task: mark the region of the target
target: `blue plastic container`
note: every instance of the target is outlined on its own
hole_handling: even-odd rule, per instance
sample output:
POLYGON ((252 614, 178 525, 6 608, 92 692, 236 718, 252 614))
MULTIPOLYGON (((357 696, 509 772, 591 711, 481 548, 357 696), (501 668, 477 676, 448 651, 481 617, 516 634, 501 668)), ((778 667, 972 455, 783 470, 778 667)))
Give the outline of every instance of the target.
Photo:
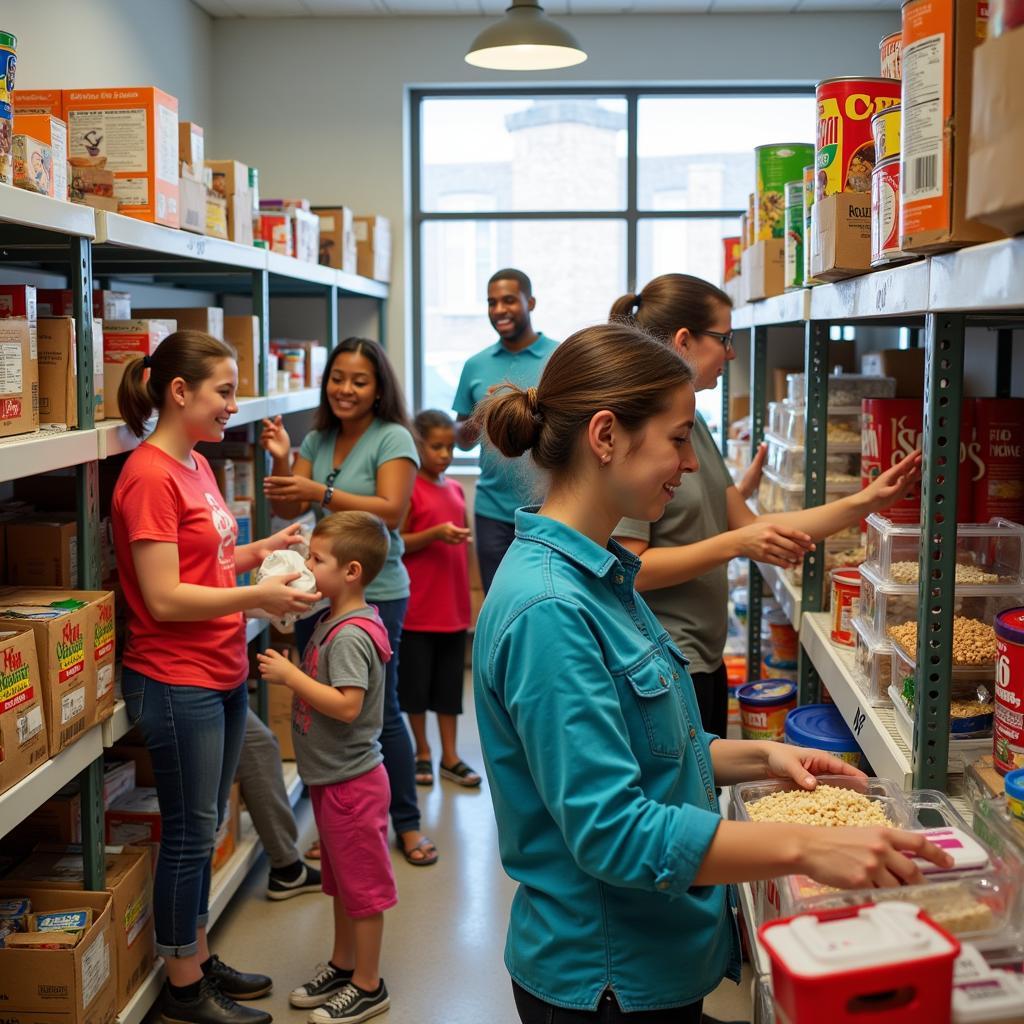
POLYGON ((853 735, 836 707, 830 703, 800 706, 790 712, 785 721, 785 742, 792 744, 827 751, 858 768, 862 767, 863 754, 853 735))

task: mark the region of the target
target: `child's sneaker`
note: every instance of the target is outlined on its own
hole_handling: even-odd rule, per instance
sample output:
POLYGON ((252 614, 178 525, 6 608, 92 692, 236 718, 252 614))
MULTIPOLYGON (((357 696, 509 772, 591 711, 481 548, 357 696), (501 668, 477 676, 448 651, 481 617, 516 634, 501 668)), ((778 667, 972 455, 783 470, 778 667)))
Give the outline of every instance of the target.
POLYGON ((308 1017, 309 1024, 358 1024, 384 1012, 389 1008, 390 999, 382 978, 375 992, 365 992, 350 982, 308 1017))
POLYGON ((288 1000, 293 1007, 308 1008, 321 1006, 351 982, 352 970, 341 970, 329 962, 318 965, 314 978, 291 992, 288 1000))

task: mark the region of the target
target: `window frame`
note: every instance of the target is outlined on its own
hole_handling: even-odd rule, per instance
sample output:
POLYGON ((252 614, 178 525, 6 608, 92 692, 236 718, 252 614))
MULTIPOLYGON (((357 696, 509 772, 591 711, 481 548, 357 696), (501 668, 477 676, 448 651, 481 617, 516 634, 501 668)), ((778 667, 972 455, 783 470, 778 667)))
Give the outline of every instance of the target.
MULTIPOLYGON (((625 222, 627 291, 635 290, 637 283, 637 247, 638 227, 640 220, 665 220, 740 218, 745 209, 652 210, 638 208, 638 109, 640 98, 711 98, 745 96, 766 98, 814 95, 814 83, 789 82, 735 85, 625 86, 525 86, 417 87, 408 89, 409 137, 409 177, 411 264, 410 298, 412 317, 412 392, 415 409, 422 407, 424 367, 422 301, 422 247, 423 225, 429 222, 477 220, 504 221, 531 220, 609 220, 625 222), (626 203, 621 210, 530 210, 471 212, 423 211, 422 204, 422 109, 424 101, 443 98, 474 99, 543 98, 570 96, 600 99, 614 98, 626 100, 626 203)), ((456 457, 456 464, 473 465, 477 459, 464 455, 456 457)), ((481 296, 481 317, 484 310, 484 300, 481 296)))

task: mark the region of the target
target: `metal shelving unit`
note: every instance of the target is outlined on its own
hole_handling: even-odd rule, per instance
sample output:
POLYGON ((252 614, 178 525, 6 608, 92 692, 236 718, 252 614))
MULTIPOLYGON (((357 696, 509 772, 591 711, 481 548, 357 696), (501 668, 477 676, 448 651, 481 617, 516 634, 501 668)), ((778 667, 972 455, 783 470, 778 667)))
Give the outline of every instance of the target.
MULTIPOLYGON (((98 461, 130 452, 140 443, 117 418, 92 422, 92 294, 94 277, 250 297, 263 329, 259 371, 261 397, 241 399, 233 425, 254 424, 264 417, 313 409, 319 402, 319 387, 270 395, 266 379, 271 301, 274 296, 306 296, 326 301, 324 344, 332 348, 338 341, 338 301, 357 296, 377 302, 380 340, 385 345, 388 285, 247 246, 167 228, 5 187, 0 191, 0 266, 63 275, 73 292, 78 344, 77 376, 81 429, 67 432, 45 431, 0 440, 0 482, 71 467, 75 467, 79 538, 79 586, 87 590, 100 587, 98 461)), ((0 836, 9 831, 68 782, 77 777, 82 790, 83 844, 87 887, 103 888, 102 751, 130 728, 123 702, 118 702, 112 717, 0 796, 0 836)), ((254 839, 218 876, 218 914, 246 874, 259 852, 254 839)), ((257 501, 253 535, 264 536, 270 522, 266 501, 257 501)), ((266 622, 247 622, 247 640, 266 644, 266 622)), ((265 708, 265 688, 261 688, 261 706, 265 708)))

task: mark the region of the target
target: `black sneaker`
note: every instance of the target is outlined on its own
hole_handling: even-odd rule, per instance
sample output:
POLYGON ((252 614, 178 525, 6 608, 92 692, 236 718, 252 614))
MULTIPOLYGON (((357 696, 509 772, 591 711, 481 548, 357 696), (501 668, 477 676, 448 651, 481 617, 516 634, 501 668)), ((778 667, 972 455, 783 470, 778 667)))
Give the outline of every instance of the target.
POLYGON ((357 1024, 387 1011, 390 1005, 389 995, 382 979, 375 992, 369 993, 360 989, 350 982, 322 1006, 314 1011, 307 1019, 309 1024, 357 1024))
POLYGON ((318 965, 315 976, 308 982, 292 991, 288 999, 292 1006, 300 1008, 311 1008, 321 1006, 351 981, 352 971, 339 969, 329 962, 318 965))
POLYGON ((320 871, 300 862, 300 870, 294 879, 286 880, 278 873, 271 869, 269 876, 266 897, 272 900, 285 900, 304 893, 320 892, 322 887, 322 880, 320 871))
POLYGON ((272 989, 272 979, 265 975, 240 972, 225 964, 217 955, 212 955, 204 969, 205 976, 216 983, 222 993, 230 999, 238 1001, 257 999, 269 994, 272 989))
POLYGON ((169 1024, 271 1024, 272 1018, 270 1014, 254 1008, 244 1007, 225 995, 215 981, 210 976, 204 976, 200 982, 199 994, 195 1000, 178 1000, 165 983, 163 991, 161 1013, 163 1020, 169 1024))

